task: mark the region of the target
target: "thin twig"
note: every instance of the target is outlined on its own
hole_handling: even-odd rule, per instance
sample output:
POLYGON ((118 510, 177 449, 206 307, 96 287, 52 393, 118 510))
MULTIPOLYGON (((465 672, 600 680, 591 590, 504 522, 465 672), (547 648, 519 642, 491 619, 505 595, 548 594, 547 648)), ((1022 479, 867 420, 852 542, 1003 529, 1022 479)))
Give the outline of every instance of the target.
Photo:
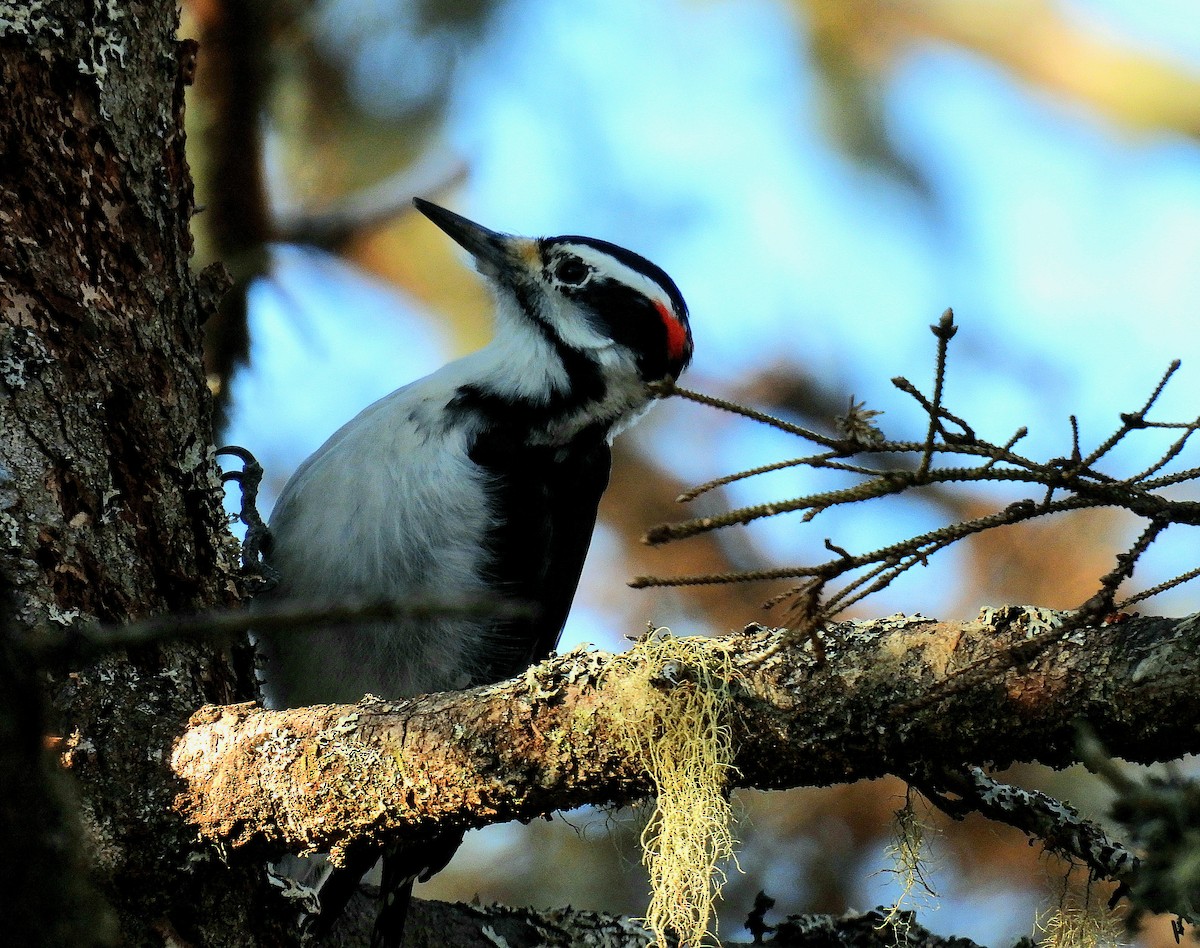
POLYGON ((835 450, 843 450, 846 444, 845 440, 831 437, 783 420, 764 412, 718 397, 697 392, 679 387, 674 382, 666 381, 653 384, 649 387, 658 397, 676 396, 747 418, 784 432, 798 436, 835 450))
MULTIPOLYGON (((979 678, 1033 659, 1062 634, 1101 619, 1114 608, 1117 588, 1130 576, 1138 559, 1170 523, 1200 525, 1200 501, 1166 497, 1161 489, 1200 479, 1200 466, 1166 474, 1159 473, 1181 454, 1200 425, 1200 419, 1185 423, 1153 421, 1146 418, 1180 364, 1173 361, 1139 411, 1122 415, 1118 429, 1086 456, 1082 452, 1077 417, 1070 416, 1071 442, 1069 456, 1037 462, 1012 450, 1028 433, 1022 426, 1002 445, 979 438, 966 421, 945 409, 944 398, 949 344, 956 331, 949 309, 932 329, 938 341, 932 398, 900 376, 892 384, 916 400, 928 418, 924 441, 891 441, 872 425, 870 437, 849 436, 862 427, 839 421, 846 438, 830 437, 732 402, 663 384, 654 388, 656 395, 676 395, 740 415, 823 446, 825 451, 725 475, 682 494, 681 501, 748 477, 794 467, 836 470, 861 479, 850 486, 733 509, 723 513, 652 527, 643 539, 649 544, 661 544, 793 511, 803 525, 829 509, 946 483, 1015 482, 1040 491, 1041 500, 1021 499, 994 513, 951 524, 863 554, 853 554, 827 539, 826 546, 836 557, 815 565, 670 577, 640 576, 630 584, 636 587, 677 586, 792 579, 801 582, 769 600, 767 606, 791 599, 790 613, 808 632, 956 542, 984 531, 1066 511, 1105 507, 1125 509, 1145 519, 1149 526, 1102 580, 1099 589, 1065 625, 1008 647, 954 672, 937 692, 921 698, 923 707, 971 686, 979 678), (1094 466, 1132 432, 1150 428, 1166 428, 1182 432, 1155 462, 1134 475, 1118 478, 1094 466), (952 457, 965 459, 959 466, 937 466, 952 457), (912 466, 904 466, 905 455, 915 455, 912 466), (829 585, 846 576, 841 587, 829 585), (961 430, 947 431, 946 422, 961 430), (876 469, 874 459, 887 462, 876 469)), ((1200 567, 1126 600, 1124 606, 1200 575, 1200 567)), ((875 418, 851 398, 848 417, 875 418)))
POLYGON ((1176 458, 1183 450, 1187 442, 1200 426, 1200 417, 1197 420, 1186 426, 1183 433, 1154 464, 1142 471, 1126 479, 1122 483, 1132 484, 1146 481, 1154 474, 1176 458))
POLYGON ((958 331, 953 322, 953 311, 948 307, 943 313, 938 323, 930 327, 938 341, 933 397, 929 412, 929 423, 927 431, 925 446, 917 474, 918 479, 922 479, 928 471, 936 450, 936 436, 941 430, 940 422, 949 342, 958 331))
POLYGON ((1200 566, 1142 591, 1123 600, 1117 604, 1116 609, 1125 610, 1130 606, 1176 587, 1200 576, 1200 566))
POLYGON ((785 460, 719 477, 682 492, 676 499, 676 503, 687 503, 710 491, 736 482, 740 480, 797 466, 826 466, 817 462, 819 458, 833 458, 843 456, 833 451, 824 454, 785 460))
POLYGON ((1017 443, 1028 435, 1028 431, 1027 427, 1023 426, 1018 429, 1002 447, 995 457, 990 458, 980 469, 982 471, 988 471, 992 470, 995 464, 1005 456, 1011 454, 1011 450, 1017 443))
POLYGON ((1135 542, 1128 550, 1117 555, 1115 567, 1101 579, 1099 590, 1079 607, 1079 612, 1083 617, 1083 621, 1097 621, 1115 610, 1115 600, 1116 592, 1121 583, 1132 576, 1137 560, 1169 525, 1167 522, 1155 519, 1149 523, 1135 542))
POLYGON ((487 597, 463 597, 459 599, 387 599, 352 597, 338 602, 285 601, 257 604, 252 612, 245 609, 217 610, 187 615, 162 615, 119 626, 89 624, 64 630, 50 630, 30 638, 29 648, 45 661, 85 659, 121 648, 131 648, 186 639, 231 637, 247 632, 290 631, 328 625, 352 625, 358 623, 439 618, 481 618, 514 619, 527 618, 534 613, 530 604, 487 597))
POLYGON ((1121 427, 1090 454, 1080 462, 1080 468, 1090 468, 1093 464, 1110 451, 1133 430, 1144 427, 1144 418, 1161 394, 1172 375, 1177 371, 1181 364, 1180 360, 1174 360, 1170 365, 1141 409, 1134 413, 1123 415, 1121 427))

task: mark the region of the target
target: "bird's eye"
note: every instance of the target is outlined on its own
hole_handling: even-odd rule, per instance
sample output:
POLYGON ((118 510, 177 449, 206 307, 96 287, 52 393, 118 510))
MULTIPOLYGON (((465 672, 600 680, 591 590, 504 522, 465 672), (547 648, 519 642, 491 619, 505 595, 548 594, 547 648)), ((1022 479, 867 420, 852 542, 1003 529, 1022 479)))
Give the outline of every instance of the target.
POLYGON ((591 273, 591 268, 577 258, 568 257, 561 260, 555 267, 553 273, 556 280, 563 284, 575 286, 583 284, 591 273))

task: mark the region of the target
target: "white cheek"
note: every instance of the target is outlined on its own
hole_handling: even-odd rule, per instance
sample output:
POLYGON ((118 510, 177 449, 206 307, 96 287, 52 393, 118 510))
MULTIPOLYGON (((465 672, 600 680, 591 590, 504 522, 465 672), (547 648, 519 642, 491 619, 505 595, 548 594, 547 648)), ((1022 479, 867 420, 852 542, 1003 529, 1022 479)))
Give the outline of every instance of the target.
POLYGON ((635 354, 624 346, 607 339, 605 348, 591 350, 591 357, 601 366, 602 372, 608 383, 608 396, 611 401, 626 407, 622 409, 623 414, 629 405, 640 404, 646 400, 646 389, 639 372, 635 354))
POLYGON ((612 339, 594 329, 590 324, 571 303, 566 300, 555 290, 549 290, 547 294, 547 304, 545 315, 557 333, 567 345, 582 350, 599 350, 615 348, 615 344, 612 339))

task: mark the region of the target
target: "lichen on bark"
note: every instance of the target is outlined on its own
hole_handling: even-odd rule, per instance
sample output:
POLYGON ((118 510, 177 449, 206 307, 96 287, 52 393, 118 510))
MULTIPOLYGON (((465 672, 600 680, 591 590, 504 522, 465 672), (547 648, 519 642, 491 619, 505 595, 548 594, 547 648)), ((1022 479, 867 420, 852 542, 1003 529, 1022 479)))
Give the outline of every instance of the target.
MULTIPOLYGON (((67 2, 6 4, 0 19, 0 85, 6 90, 0 123, 0 564, 13 590, 13 619, 24 641, 35 646, 83 622, 120 623, 148 615, 234 605, 240 596, 211 448, 210 401, 199 359, 201 324, 212 303, 204 282, 190 271, 192 200, 182 121, 189 46, 176 40, 177 11, 174 3, 67 2)), ((165 752, 190 713, 204 702, 234 700, 245 685, 226 648, 177 644, 42 668, 49 731, 69 739, 63 761, 74 776, 97 876, 118 911, 125 942, 159 941, 162 927, 186 932, 223 888, 196 897, 193 834, 173 815, 165 752)))

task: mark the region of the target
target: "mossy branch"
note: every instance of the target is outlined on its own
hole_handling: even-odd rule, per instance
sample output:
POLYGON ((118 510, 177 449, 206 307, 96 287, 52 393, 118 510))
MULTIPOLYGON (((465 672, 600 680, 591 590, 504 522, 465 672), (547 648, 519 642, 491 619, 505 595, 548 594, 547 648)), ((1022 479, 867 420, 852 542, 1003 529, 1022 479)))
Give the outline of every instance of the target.
MULTIPOLYGON (((720 640, 686 640, 693 649, 712 650, 710 668, 728 668, 727 721, 732 759, 720 766, 735 786, 774 789, 882 776, 936 774, 966 765, 989 766, 1034 759, 1058 767, 1080 759, 1074 721, 1085 718, 1110 752, 1137 760, 1165 760, 1200 751, 1200 693, 1193 685, 1200 672, 1200 621, 1139 618, 1088 628, 1085 635, 1055 642, 1034 660, 963 688, 934 709, 916 702, 955 672, 1065 619, 1038 609, 987 610, 973 623, 941 623, 921 618, 838 624, 825 638, 826 662, 804 649, 780 649, 783 632, 754 627, 720 640)), ((224 851, 341 850, 359 840, 383 842, 444 829, 534 817, 583 804, 622 804, 645 798, 652 784, 617 715, 630 675, 646 672, 629 658, 577 651, 536 666, 520 678, 491 687, 392 703, 372 698, 355 705, 267 711, 250 704, 206 709, 195 715, 171 754, 173 772, 183 783, 176 807, 200 833, 224 851)), ((679 668, 654 668, 662 680, 681 680, 679 668)))

